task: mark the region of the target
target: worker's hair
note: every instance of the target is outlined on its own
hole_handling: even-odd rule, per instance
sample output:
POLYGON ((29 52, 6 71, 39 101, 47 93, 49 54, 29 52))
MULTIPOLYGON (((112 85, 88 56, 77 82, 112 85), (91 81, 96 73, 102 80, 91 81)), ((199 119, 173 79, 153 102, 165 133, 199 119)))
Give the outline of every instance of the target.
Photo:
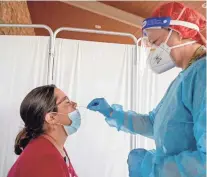
POLYGON ((31 140, 36 138, 42 134, 44 133, 43 127, 45 120, 45 115, 50 112, 56 112, 57 110, 56 103, 56 99, 54 93, 54 91, 56 87, 55 85, 46 85, 44 86, 38 87, 29 92, 22 102, 21 104, 20 111, 20 115, 25 125, 25 126, 18 134, 16 138, 14 148, 15 154, 20 155, 23 150, 31 140))

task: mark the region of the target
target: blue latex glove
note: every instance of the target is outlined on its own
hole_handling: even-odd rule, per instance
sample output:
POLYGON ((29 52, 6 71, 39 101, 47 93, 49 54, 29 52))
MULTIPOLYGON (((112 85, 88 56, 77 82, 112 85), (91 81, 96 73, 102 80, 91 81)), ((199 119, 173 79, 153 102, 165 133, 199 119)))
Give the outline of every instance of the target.
POLYGON ((107 102, 104 98, 98 98, 94 99, 88 104, 87 109, 94 111, 97 111, 104 115, 106 117, 110 117, 110 113, 113 111, 109 104, 107 102))

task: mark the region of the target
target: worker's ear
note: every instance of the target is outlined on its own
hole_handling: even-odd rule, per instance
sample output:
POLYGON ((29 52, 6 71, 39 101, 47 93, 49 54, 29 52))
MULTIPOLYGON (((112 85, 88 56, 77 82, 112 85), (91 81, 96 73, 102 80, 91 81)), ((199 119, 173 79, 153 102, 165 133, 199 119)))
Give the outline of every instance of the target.
POLYGON ((182 39, 182 36, 176 31, 172 30, 172 32, 171 36, 173 36, 173 38, 178 40, 179 41, 183 40, 182 39))
POLYGON ((57 113, 47 113, 45 116, 45 121, 49 124, 55 124, 57 122, 56 115, 57 117, 57 113))

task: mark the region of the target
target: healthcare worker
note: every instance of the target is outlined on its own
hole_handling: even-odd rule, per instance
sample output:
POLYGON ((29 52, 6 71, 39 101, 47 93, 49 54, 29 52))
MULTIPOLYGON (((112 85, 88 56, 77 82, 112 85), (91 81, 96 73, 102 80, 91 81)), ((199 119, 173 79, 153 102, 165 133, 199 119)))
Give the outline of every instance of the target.
POLYGON ((129 174, 130 177, 202 177, 206 176, 206 56, 205 39, 200 33, 206 26, 206 19, 198 13, 178 2, 171 2, 162 5, 153 13, 152 17, 144 20, 143 25, 143 32, 151 45, 151 50, 147 60, 150 67, 156 73, 162 73, 176 66, 182 68, 182 72, 177 77, 170 85, 165 95, 156 108, 147 115, 139 114, 132 111, 124 111, 121 105, 114 105, 110 106, 104 98, 97 98, 89 102, 88 109, 99 112, 105 116, 106 121, 111 127, 115 127, 119 130, 152 138, 155 140, 156 150, 148 151, 144 149, 136 149, 131 151, 128 158, 129 174))
POLYGON ((27 94, 22 103, 20 109, 20 114, 25 126, 19 134, 17 135, 14 148, 15 153, 19 156, 17 160, 14 164, 9 172, 8 177, 77 177, 77 176, 64 147, 64 144, 68 136, 74 134, 78 129, 80 127, 81 119, 79 111, 76 108, 77 104, 69 100, 67 96, 59 89, 52 85, 44 85, 46 86, 37 87, 27 94))

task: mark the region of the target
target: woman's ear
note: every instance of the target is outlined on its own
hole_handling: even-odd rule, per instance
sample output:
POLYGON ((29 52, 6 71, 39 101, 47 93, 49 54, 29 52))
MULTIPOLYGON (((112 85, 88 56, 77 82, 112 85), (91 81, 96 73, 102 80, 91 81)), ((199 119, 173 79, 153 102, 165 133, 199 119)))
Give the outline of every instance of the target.
POLYGON ((53 124, 57 122, 56 118, 55 118, 57 114, 55 113, 47 113, 45 116, 45 121, 49 124, 53 124))

